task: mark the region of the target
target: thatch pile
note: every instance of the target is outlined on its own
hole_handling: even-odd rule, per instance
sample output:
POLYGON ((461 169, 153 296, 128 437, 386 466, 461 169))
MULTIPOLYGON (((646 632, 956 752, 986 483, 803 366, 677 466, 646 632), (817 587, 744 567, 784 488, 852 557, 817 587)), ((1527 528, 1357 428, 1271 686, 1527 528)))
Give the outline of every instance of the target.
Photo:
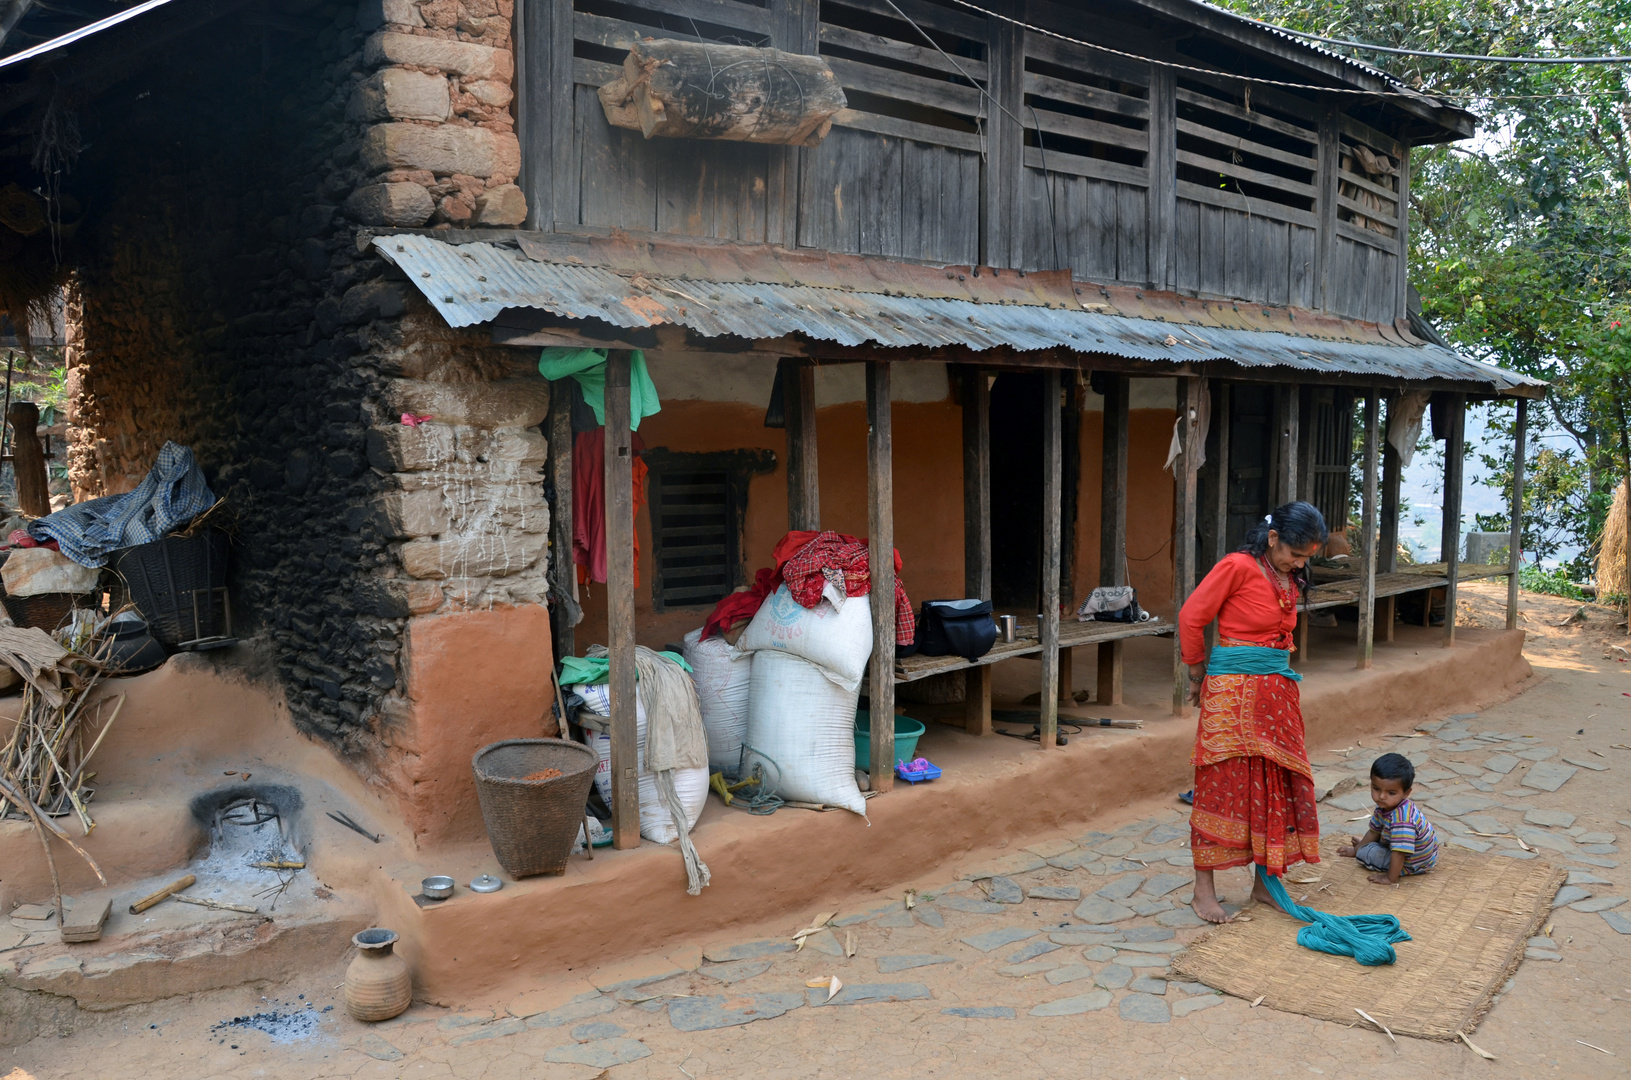
POLYGON ((1626 564, 1626 552, 1627 538, 1626 523, 1628 492, 1627 484, 1622 482, 1616 489, 1612 505, 1598 545, 1595 576, 1598 598, 1605 598, 1611 595, 1623 597, 1627 595, 1626 564))

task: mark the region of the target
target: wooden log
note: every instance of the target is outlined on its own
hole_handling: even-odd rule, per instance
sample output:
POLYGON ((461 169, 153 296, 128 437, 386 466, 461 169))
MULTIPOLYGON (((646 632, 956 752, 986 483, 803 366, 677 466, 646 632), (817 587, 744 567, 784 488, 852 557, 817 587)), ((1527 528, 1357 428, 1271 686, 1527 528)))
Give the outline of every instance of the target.
POLYGON ((790 531, 818 531, 820 526, 818 447, 814 387, 814 367, 789 359, 780 360, 787 443, 788 516, 790 531))
MULTIPOLYGON (((1102 451, 1100 561, 1099 586, 1127 585, 1126 536, 1128 513, 1128 463, 1130 380, 1126 375, 1109 375, 1105 380, 1102 451)), ((1123 699, 1123 641, 1117 640, 1098 645, 1096 703, 1100 705, 1120 705, 1123 699)))
POLYGON ((48 482, 44 453, 38 434, 39 410, 35 404, 20 401, 11 403, 6 415, 6 422, 13 428, 12 451, 18 508, 27 517, 42 517, 50 514, 48 482))
POLYGON ((578 599, 577 575, 573 558, 573 448, 574 436, 571 425, 571 389, 566 379, 553 384, 550 401, 549 466, 555 497, 551 511, 551 563, 549 572, 558 596, 569 598, 573 604, 559 604, 555 630, 557 658, 575 655, 575 631, 574 616, 580 614, 576 606, 578 599))
POLYGON ((611 709, 609 740, 614 847, 621 850, 640 846, 634 602, 633 583, 633 505, 630 415, 630 351, 609 350, 604 395, 604 473, 607 576, 605 591, 608 610, 609 690, 611 709))
POLYGON ((896 637, 892 459, 891 368, 888 361, 866 364, 866 404, 868 423, 868 467, 870 602, 874 642, 870 667, 869 711, 871 719, 870 783, 872 791, 891 792, 894 780, 894 670, 896 637))
POLYGON ((1376 606, 1375 599, 1377 564, 1378 494, 1378 439, 1379 391, 1372 390, 1366 397, 1364 416, 1363 472, 1361 506, 1360 543, 1353 552, 1360 557, 1359 625, 1356 664, 1361 671, 1372 668, 1376 606))
POLYGON ((139 914, 163 900, 193 885, 196 881, 196 877, 191 874, 187 874, 137 901, 129 906, 129 914, 139 914))
POLYGON ((1509 544, 1507 604, 1505 625, 1508 630, 1517 628, 1520 588, 1519 573, 1521 558, 1523 498, 1525 475, 1527 400, 1519 398, 1516 407, 1513 480, 1509 500, 1509 544))
MULTIPOLYGON (((1200 449, 1194 418, 1198 415, 1205 381, 1192 375, 1178 379, 1178 404, 1183 442, 1174 477, 1174 613, 1180 612, 1195 584, 1197 489, 1197 467, 1193 467, 1200 449)), ((1188 715, 1188 667, 1182 662, 1181 645, 1175 633, 1173 640, 1173 716, 1182 718, 1188 715)))
POLYGON ((814 146, 831 130, 833 115, 848 106, 844 92, 829 63, 820 56, 792 54, 775 49, 669 39, 632 42, 620 76, 597 91, 607 118, 613 126, 643 131, 645 138, 674 137, 814 146))
POLYGON ((965 581, 964 597, 992 600, 992 561, 989 402, 989 376, 979 368, 964 368, 962 388, 963 485, 965 581))
POLYGON ((1445 448, 1445 469, 1443 495, 1443 521, 1441 533, 1441 558, 1446 564, 1444 647, 1452 647, 1455 642, 1455 622, 1460 554, 1460 533, 1464 466, 1465 394, 1449 394, 1450 423, 1445 448))
POLYGON ((178 895, 173 897, 176 901, 217 910, 224 910, 250 914, 258 914, 258 908, 244 905, 240 905, 203 898, 198 898, 178 895))
MULTIPOLYGON (((1399 454, 1390 442, 1384 440, 1382 448, 1382 473, 1380 497, 1380 512, 1377 568, 1379 574, 1390 574, 1397 571, 1398 559, 1398 536, 1402 471, 1399 454)), ((1382 627, 1382 641, 1393 642, 1397 617, 1397 597, 1391 595, 1385 598, 1378 616, 1382 627)), ((1396 395, 1389 398, 1388 408, 1389 424, 1400 399, 1396 395)))
POLYGON ((1043 401, 1042 579, 1040 601, 1039 637, 1041 646, 1040 745, 1043 750, 1057 746, 1058 705, 1061 653, 1059 648, 1060 622, 1060 577, 1062 538, 1062 416, 1059 374, 1051 371, 1042 373, 1043 401))

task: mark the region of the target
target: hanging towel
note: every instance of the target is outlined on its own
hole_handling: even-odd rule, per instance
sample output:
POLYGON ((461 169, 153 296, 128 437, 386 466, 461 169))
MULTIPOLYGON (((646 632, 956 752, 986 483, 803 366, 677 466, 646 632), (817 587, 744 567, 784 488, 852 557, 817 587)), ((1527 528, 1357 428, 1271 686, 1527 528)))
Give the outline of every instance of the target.
MULTIPOLYGON (((607 350, 564 347, 549 347, 542 350, 539 365, 540 374, 552 382, 569 377, 579 384, 585 401, 593 412, 598 423, 604 424, 604 394, 607 350)), ((634 350, 631 357, 630 378, 630 429, 638 430, 641 420, 660 411, 660 404, 655 387, 649 375, 642 351, 634 350)))
POLYGON ((1350 956, 1362 964, 1372 966, 1395 963, 1397 958, 1393 944, 1413 940, 1394 916, 1377 914, 1346 916, 1336 916, 1298 905, 1291 900, 1279 877, 1268 875, 1260 865, 1256 872, 1277 905, 1286 913, 1299 920, 1313 924, 1298 931, 1297 941, 1303 947, 1333 955, 1350 956))
POLYGON ((99 567, 106 564, 108 554, 120 548, 156 541, 211 507, 216 500, 190 449, 167 441, 158 453, 154 466, 138 487, 128 493, 85 501, 29 523, 28 534, 37 541, 57 540, 61 553, 82 566, 99 567))
MULTIPOLYGON (((579 584, 607 581, 607 554, 605 532, 604 467, 604 428, 596 428, 573 436, 573 561, 579 569, 579 584)), ((633 536, 633 585, 640 586, 639 512, 645 506, 648 469, 640 455, 645 446, 636 434, 630 441, 634 454, 632 465, 634 531, 633 536)))

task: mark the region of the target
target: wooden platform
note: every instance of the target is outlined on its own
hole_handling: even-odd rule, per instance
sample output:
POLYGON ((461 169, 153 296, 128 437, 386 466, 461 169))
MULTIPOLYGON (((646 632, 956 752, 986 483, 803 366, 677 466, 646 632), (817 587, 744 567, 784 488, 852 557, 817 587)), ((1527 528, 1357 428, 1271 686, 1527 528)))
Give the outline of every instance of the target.
MULTIPOLYGON (((1448 584, 1447 565, 1443 562, 1413 566, 1393 573, 1377 574, 1375 597, 1379 599, 1417 591, 1443 587, 1448 584)), ((1360 583, 1357 576, 1331 576, 1331 570, 1324 569, 1315 577, 1315 584, 1310 591, 1308 607, 1314 610, 1355 605, 1359 601, 1360 583)), ((1510 571, 1504 566, 1494 565, 1462 564, 1458 567, 1457 581, 1507 576, 1510 571)))
MULTIPOLYGON (((957 656, 928 656, 916 655, 895 660, 895 682, 914 682, 932 675, 988 665, 1011 658, 1040 655, 1041 649, 1037 619, 1018 619, 1017 641, 1010 643, 998 641, 989 652, 971 662, 957 656)), ((1060 628, 1060 649, 1139 637, 1172 634, 1176 628, 1172 622, 1131 623, 1062 621, 1060 628)))

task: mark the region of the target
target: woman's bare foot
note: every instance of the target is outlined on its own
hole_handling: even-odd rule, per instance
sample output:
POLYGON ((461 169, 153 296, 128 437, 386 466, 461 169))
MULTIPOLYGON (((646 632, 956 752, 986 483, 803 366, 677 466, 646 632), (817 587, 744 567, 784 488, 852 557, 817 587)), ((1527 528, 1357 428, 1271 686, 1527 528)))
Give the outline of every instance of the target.
POLYGON ((1213 870, 1197 870, 1196 874, 1192 909, 1196 915, 1209 922, 1219 924, 1233 922, 1233 917, 1224 910, 1216 893, 1213 870))
POLYGON ((1254 875, 1254 884, 1252 894, 1252 899, 1283 913, 1283 910, 1270 894, 1261 876, 1254 875))

